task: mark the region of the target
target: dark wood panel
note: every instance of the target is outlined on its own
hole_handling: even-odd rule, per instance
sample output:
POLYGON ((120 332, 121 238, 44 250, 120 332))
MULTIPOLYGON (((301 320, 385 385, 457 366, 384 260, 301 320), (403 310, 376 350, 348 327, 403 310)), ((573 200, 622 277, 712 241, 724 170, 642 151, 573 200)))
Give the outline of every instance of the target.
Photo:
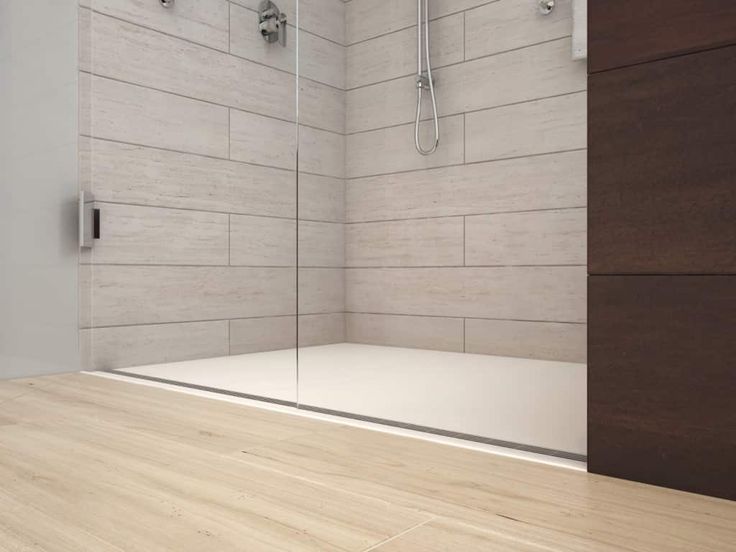
POLYGON ((736 3, 731 0, 671 0, 667 1, 637 0, 588 0, 589 29, 589 68, 592 73, 609 69, 736 43, 736 3))
POLYGON ((588 410, 589 424, 588 469, 592 472, 736 500, 736 291, 736 276, 591 276, 589 280, 589 357, 588 410))
POLYGON ((736 50, 735 46, 592 75, 589 79, 589 272, 597 274, 632 273, 736 273, 736 50))

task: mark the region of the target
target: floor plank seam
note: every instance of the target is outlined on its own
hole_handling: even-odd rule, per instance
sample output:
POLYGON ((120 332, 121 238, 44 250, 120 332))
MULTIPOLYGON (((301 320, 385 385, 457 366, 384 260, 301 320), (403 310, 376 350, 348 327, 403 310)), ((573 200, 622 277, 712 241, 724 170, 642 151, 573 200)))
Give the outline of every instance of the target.
POLYGON ((428 519, 414 525, 399 533, 395 535, 385 539, 365 549, 360 552, 370 552, 377 549, 382 546, 390 542, 398 539, 417 529, 418 529, 431 522, 437 519, 439 516, 433 516, 428 519))
MULTIPOLYGON (((398 508, 424 515, 430 515, 436 518, 437 516, 419 508, 415 508, 397 504, 374 496, 364 494, 354 491, 347 490, 343 488, 335 488, 332 484, 281 470, 260 463, 247 461, 245 458, 226 455, 225 456, 236 461, 268 471, 309 484, 330 489, 344 494, 398 508)), ((263 445, 263 448, 268 448, 269 445, 263 445)))

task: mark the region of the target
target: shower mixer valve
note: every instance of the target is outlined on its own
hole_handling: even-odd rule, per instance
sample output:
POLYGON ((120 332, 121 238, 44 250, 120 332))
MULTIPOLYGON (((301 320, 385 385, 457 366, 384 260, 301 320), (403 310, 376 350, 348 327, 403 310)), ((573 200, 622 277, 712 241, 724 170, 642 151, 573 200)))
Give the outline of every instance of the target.
POLYGON ((264 39, 270 43, 280 41, 282 46, 286 46, 287 18, 285 13, 281 12, 274 2, 270 0, 263 0, 259 6, 258 14, 259 18, 259 30, 264 39))

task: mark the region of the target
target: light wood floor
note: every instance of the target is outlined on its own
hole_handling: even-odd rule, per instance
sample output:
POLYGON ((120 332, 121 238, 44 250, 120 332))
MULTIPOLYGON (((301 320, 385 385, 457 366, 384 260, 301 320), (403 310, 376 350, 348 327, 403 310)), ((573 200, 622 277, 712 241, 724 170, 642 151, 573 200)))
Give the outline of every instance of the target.
POLYGON ((736 503, 642 485, 273 412, 88 375, 77 374, 0 383, 0 550, 139 551, 320 551, 434 552, 438 551, 549 552, 646 551, 687 552, 736 550, 736 503))

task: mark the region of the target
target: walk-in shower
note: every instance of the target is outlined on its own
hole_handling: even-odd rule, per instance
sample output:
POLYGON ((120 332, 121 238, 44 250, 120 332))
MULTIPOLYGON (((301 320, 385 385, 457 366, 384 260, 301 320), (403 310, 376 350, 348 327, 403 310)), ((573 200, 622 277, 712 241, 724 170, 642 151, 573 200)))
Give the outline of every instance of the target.
MULTIPOLYGON (((45 370, 51 357, 69 371, 80 351, 85 368, 217 390, 303 408, 366 418, 577 457, 585 455, 586 131, 586 64, 572 60, 572 2, 561 0, 544 16, 538 0, 418 0, 274 0, 177 0, 164 9, 160 0, 93 0, 65 9, 70 45, 79 46, 78 58, 56 66, 72 68, 58 86, 60 110, 77 105, 59 142, 72 152, 63 172, 71 190, 54 214, 75 224, 77 186, 84 195, 82 209, 93 239, 96 213, 100 213, 92 248, 63 247, 30 215, 49 202, 31 196, 35 185, 18 186, 0 205, 0 222, 10 221, 4 241, 33 235, 33 244, 12 248, 0 316, 33 305, 27 317, 4 322, 3 343, 13 343, 14 362, 40 342, 47 344, 45 370), (34 291, 28 269, 65 255, 66 264, 43 294, 34 291), (50 336, 62 328, 69 350, 52 352, 50 336), (75 281, 79 279, 79 350, 69 337, 77 336, 75 281), (44 255, 28 256, 45 242, 44 255)), ((46 100, 15 87, 16 129, 36 123, 38 131, 8 138, 8 145, 29 137, 25 149, 3 165, 22 183, 30 153, 61 157, 35 108, 46 100), (34 108, 20 109, 34 97, 34 108)), ((19 60, 17 79, 29 74, 19 60)), ((19 44, 13 55, 32 51, 19 44)), ((72 59, 73 50, 56 49, 72 59)))

